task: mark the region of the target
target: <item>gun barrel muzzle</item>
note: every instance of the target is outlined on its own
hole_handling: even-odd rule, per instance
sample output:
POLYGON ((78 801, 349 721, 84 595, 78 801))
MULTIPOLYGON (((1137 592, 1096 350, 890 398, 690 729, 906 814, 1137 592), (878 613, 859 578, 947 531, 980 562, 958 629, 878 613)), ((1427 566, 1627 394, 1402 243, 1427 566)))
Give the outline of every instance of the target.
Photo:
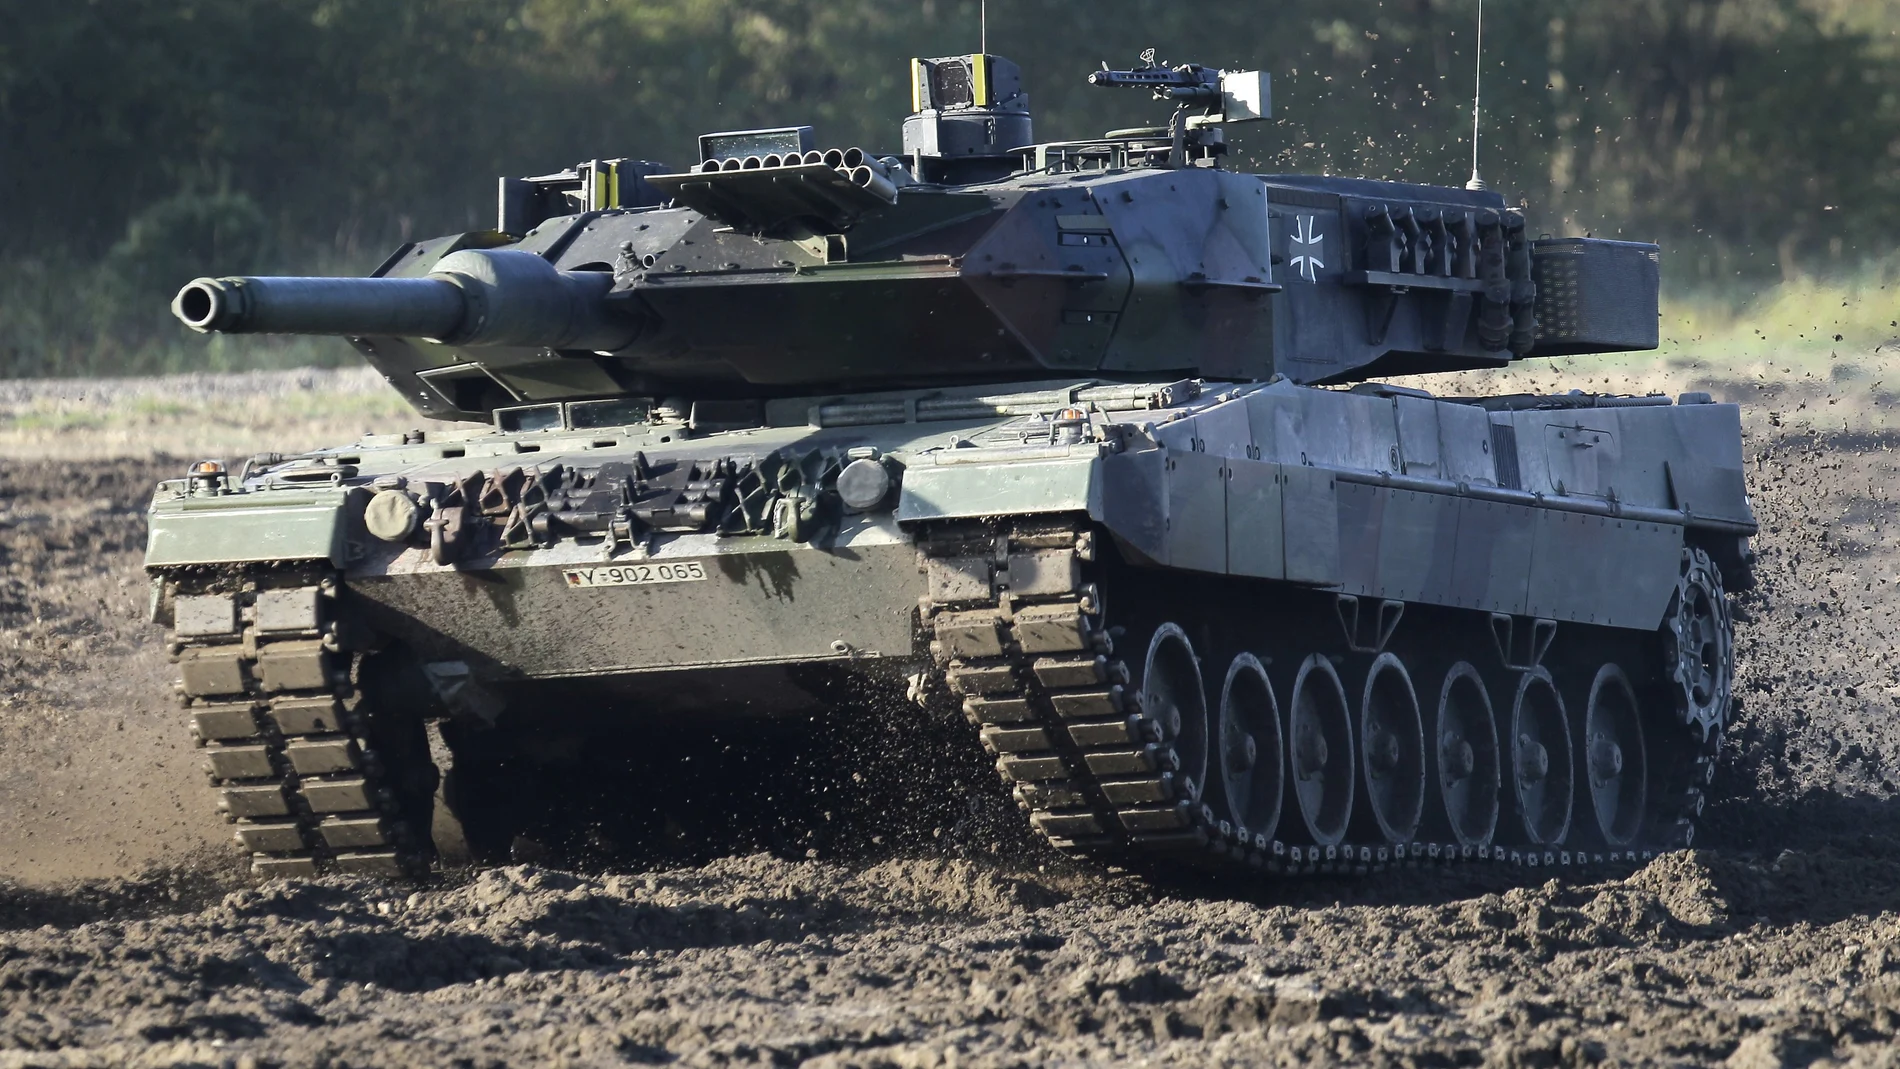
POLYGON ((462 325, 466 310, 462 291, 450 281, 428 278, 244 277, 240 278, 200 278, 183 287, 171 304, 175 316, 191 329, 206 333, 257 333, 444 338, 454 335, 462 325))

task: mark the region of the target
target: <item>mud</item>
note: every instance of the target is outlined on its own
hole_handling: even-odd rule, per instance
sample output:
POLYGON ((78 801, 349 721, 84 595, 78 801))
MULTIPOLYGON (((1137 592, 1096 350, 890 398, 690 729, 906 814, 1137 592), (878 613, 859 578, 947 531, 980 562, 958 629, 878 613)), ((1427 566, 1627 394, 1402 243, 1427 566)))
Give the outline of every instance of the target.
POLYGON ((155 480, 181 469, 182 462, 162 460, 75 464, 0 462, 0 877, 37 883, 122 874, 206 851, 206 844, 223 840, 225 828, 203 805, 204 780, 193 759, 191 739, 178 731, 162 637, 147 623, 149 588, 138 565, 144 546, 144 508, 155 480))
POLYGON ((239 881, 165 685, 164 650, 144 621, 146 590, 136 571, 146 487, 177 461, 12 462, 0 469, 0 950, 0 1065, 942 1065, 1347 1063, 1381 1065, 1900 1064, 1900 662, 1891 639, 1900 598, 1895 432, 1816 395, 1825 419, 1751 417, 1748 471, 1763 524, 1759 587, 1737 599, 1740 712, 1696 849, 1631 872, 1595 872, 1523 888, 1485 872, 1413 871, 1368 882, 1160 887, 1075 867, 1020 840, 933 826, 873 843, 838 834, 702 861, 569 870, 520 864, 409 886, 339 880, 254 886, 239 881))

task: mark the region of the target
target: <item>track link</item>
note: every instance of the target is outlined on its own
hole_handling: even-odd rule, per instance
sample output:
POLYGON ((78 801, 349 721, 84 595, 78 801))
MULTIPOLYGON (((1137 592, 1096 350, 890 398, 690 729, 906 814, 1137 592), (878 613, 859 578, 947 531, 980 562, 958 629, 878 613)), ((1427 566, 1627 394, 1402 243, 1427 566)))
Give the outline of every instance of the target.
POLYGON ((921 543, 932 588, 922 608, 937 677, 955 695, 1030 824, 1056 848, 1120 866, 1187 865, 1210 872, 1350 875, 1398 867, 1466 863, 1535 871, 1591 865, 1635 865, 1688 843, 1719 734, 1700 739, 1684 732, 1687 751, 1664 776, 1666 791, 1654 840, 1637 848, 1598 852, 1430 842, 1305 845, 1273 839, 1220 819, 1181 770, 1170 728, 1142 707, 1141 695, 1102 622, 1103 591, 1092 581, 1096 535, 1082 522, 939 530, 921 543))
POLYGON ((428 871, 427 837, 408 826, 375 745, 377 722, 356 677, 358 658, 340 645, 334 607, 339 584, 328 577, 295 585, 248 579, 235 594, 185 595, 178 601, 192 600, 193 634, 172 633, 179 700, 187 712, 221 809, 258 877, 308 876, 331 872, 413 875, 428 871), (205 619, 232 612, 231 627, 221 633, 205 619))

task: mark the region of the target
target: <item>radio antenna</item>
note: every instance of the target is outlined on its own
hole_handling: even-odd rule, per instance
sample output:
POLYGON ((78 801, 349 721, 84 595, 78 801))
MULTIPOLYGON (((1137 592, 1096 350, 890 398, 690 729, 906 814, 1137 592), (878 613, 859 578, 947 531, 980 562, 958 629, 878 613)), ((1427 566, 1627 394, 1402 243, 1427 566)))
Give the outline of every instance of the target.
POLYGON ((979 0, 980 22, 980 53, 987 56, 987 0, 979 0))
POLYGON ((1483 0, 1478 0, 1476 55, 1474 77, 1473 130, 1472 143, 1472 173, 1466 185, 1467 190, 1480 191, 1488 188, 1479 173, 1479 152, 1482 62, 1483 0))

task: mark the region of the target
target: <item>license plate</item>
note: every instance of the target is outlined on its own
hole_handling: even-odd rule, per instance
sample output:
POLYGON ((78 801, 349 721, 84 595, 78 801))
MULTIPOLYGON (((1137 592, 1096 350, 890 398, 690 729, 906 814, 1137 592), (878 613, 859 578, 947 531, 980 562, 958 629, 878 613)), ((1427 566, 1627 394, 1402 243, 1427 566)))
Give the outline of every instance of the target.
POLYGON ((691 561, 660 563, 652 562, 565 569, 564 573, 569 587, 594 587, 670 583, 705 580, 708 576, 703 561, 691 561))

